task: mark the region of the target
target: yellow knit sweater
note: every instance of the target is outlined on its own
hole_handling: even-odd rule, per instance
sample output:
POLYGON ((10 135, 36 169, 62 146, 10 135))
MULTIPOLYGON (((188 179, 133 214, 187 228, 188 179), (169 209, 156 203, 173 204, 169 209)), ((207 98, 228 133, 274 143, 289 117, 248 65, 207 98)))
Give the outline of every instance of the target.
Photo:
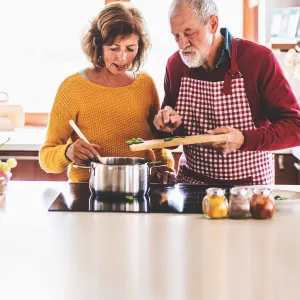
POLYGON ((68 177, 71 182, 85 182, 89 180, 90 176, 88 169, 75 169, 65 155, 65 151, 69 144, 79 138, 69 124, 69 120, 74 120, 77 125, 89 141, 100 146, 100 155, 104 157, 110 156, 139 157, 155 161, 166 161, 169 167, 173 167, 173 158, 169 150, 163 149, 131 152, 124 141, 134 138, 140 137, 146 140, 153 138, 152 129, 153 119, 160 106, 156 88, 152 78, 142 71, 137 79, 129 86, 114 88, 101 86, 83 78, 78 72, 66 79, 59 88, 50 114, 45 143, 41 148, 39 157, 42 169, 49 173, 60 173, 68 167, 68 177))

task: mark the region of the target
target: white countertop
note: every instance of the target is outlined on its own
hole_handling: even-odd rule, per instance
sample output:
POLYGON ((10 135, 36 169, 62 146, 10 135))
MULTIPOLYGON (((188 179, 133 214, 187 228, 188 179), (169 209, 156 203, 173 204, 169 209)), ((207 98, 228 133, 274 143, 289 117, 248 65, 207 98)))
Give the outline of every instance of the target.
MULTIPOLYGON (((299 298, 300 263, 300 214, 296 212, 276 212, 272 220, 207 220, 201 215, 113 213, 48 212, 47 210, 65 183, 41 182, 10 182, 6 204, 0 211, 0 299, 11 300, 21 299, 66 300, 98 299, 113 300, 199 300, 286 300, 299 298)), ((300 186, 290 186, 291 190, 300 191, 300 186)))
MULTIPOLYGON (((38 151, 42 145, 45 139, 46 135, 46 127, 25 127, 21 128, 17 128, 12 131, 0 131, 0 144, 4 140, 9 136, 11 140, 6 144, 1 147, 0 150, 7 151, 38 151)), ((275 151, 272 153, 281 154, 290 154, 294 153, 298 154, 300 151, 300 147, 295 147, 298 149, 293 152, 292 149, 286 149, 275 151)), ((171 152, 182 152, 182 146, 181 146, 171 152)), ((299 156, 300 158, 300 153, 299 156)))
POLYGON ((0 143, 8 137, 11 139, 4 145, 0 149, 0 150, 7 151, 39 151, 40 147, 41 147, 45 140, 46 134, 46 127, 25 127, 21 128, 17 128, 12 131, 0 131, 0 143))

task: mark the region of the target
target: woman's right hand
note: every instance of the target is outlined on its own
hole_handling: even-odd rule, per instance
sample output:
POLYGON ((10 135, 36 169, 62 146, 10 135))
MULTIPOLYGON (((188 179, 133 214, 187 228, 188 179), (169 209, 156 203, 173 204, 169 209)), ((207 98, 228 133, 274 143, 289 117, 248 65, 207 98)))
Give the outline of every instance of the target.
POLYGON ((76 164, 84 164, 89 160, 93 160, 98 156, 99 156, 100 147, 98 145, 94 144, 89 144, 84 141, 81 139, 77 139, 75 142, 68 147, 66 153, 66 157, 71 161, 76 164))

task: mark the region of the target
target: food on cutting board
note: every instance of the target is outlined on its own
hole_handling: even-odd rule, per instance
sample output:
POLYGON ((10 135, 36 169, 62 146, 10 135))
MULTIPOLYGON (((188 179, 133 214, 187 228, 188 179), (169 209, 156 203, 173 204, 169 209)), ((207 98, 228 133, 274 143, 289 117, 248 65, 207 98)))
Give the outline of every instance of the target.
POLYGON ((141 138, 133 138, 129 140, 128 139, 125 143, 128 145, 130 145, 144 143, 144 140, 141 138))
POLYGON ((133 201, 134 197, 132 196, 128 196, 130 195, 126 196, 125 195, 125 200, 129 201, 133 201))

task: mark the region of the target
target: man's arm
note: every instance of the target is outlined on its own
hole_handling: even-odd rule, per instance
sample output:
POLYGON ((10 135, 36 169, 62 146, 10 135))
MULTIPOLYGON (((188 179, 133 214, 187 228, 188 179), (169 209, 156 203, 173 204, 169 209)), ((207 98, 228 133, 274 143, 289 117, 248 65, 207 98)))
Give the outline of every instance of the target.
POLYGON ((266 116, 271 125, 253 130, 248 130, 242 131, 244 138, 244 142, 240 150, 245 151, 253 151, 276 150, 298 146, 300 145, 300 108, 299 103, 294 95, 290 86, 286 79, 278 62, 273 53, 271 53, 262 67, 259 77, 258 87, 260 92, 261 100, 264 104, 266 116))

